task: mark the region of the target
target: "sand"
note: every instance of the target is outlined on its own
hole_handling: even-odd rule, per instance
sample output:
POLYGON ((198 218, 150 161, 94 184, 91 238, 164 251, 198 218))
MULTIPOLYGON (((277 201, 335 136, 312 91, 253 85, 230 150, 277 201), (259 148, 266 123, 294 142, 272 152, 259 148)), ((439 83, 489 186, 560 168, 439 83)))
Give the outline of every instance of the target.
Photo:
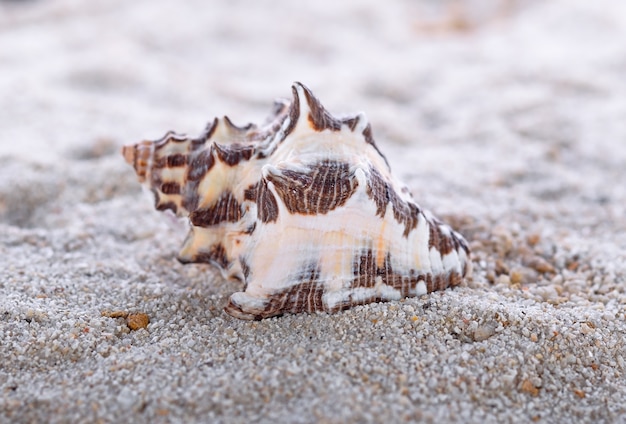
POLYGON ((574 0, 532 2, 507 10, 470 0, 468 14, 457 17, 431 2, 330 1, 300 2, 260 1, 0 1, 0 422, 483 422, 626 422, 626 41, 626 3, 574 0), (225 281, 208 265, 181 265, 174 259, 187 225, 155 210, 118 152, 121 145, 159 137, 170 129, 197 135, 212 117, 228 114, 236 124, 263 120, 275 97, 289 97, 292 81, 307 83, 332 113, 366 111, 379 146, 421 204, 449 222, 467 237, 473 250, 474 276, 458 288, 402 301, 367 305, 337 314, 304 314, 252 322, 240 321, 221 312, 230 294, 240 287, 225 281), (149 325, 130 325, 147 316, 149 325))

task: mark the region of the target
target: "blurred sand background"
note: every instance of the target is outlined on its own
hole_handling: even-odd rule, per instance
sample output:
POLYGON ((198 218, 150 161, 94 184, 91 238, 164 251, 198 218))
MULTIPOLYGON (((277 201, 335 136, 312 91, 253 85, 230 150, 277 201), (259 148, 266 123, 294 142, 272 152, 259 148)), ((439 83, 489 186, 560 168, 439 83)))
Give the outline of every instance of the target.
POLYGON ((606 0, 498 1, 330 1, 133 1, 0 1, 0 422, 568 422, 624 422, 626 413, 626 3, 606 0), (238 321, 221 312, 228 296, 238 288, 204 265, 181 266, 174 258, 185 234, 185 224, 155 211, 118 151, 122 145, 162 136, 169 129, 196 135, 215 116, 228 115, 235 123, 262 122, 275 97, 289 97, 292 81, 306 83, 333 114, 365 111, 373 126, 374 136, 398 176, 408 183, 418 202, 463 232, 473 248, 474 277, 456 289, 398 302, 367 305, 334 315, 305 314, 255 322, 238 321), (135 331, 126 314, 146 314, 150 325, 135 331))

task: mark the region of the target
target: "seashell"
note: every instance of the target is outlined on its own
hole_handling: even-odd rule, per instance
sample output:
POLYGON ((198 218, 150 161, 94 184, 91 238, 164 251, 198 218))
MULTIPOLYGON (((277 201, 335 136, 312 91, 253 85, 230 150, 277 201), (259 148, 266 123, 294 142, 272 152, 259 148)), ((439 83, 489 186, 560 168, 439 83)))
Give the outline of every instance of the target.
POLYGON ((193 138, 170 132, 157 141, 145 141, 123 148, 124 158, 134 168, 140 181, 154 193, 158 210, 168 210, 190 221, 190 230, 178 258, 183 263, 210 263, 219 268, 225 278, 243 282, 243 291, 232 294, 225 310, 229 315, 244 319, 258 319, 290 313, 321 311, 332 312, 371 302, 396 300, 458 285, 470 271, 469 250, 464 238, 418 205, 407 188, 393 177, 386 159, 374 142, 371 128, 363 113, 338 119, 333 117, 304 84, 293 83, 293 101, 277 100, 270 116, 263 125, 236 126, 226 117, 214 120, 199 137, 193 138))

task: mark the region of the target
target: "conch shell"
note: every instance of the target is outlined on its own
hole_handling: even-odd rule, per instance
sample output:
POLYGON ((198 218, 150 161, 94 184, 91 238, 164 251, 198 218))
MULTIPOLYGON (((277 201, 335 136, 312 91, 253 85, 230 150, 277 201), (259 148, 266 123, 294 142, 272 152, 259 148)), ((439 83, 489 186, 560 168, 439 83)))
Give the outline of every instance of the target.
POLYGON ((243 282, 243 291, 232 294, 225 310, 229 315, 244 319, 259 319, 290 313, 321 311, 334 312, 372 302, 396 300, 458 285, 470 271, 469 250, 463 237, 416 204, 407 188, 393 177, 386 159, 375 144, 371 128, 363 113, 339 119, 330 115, 308 88, 299 83, 293 83, 293 101, 277 101, 269 118, 263 125, 236 126, 226 117, 214 120, 198 138, 192 138, 170 132, 157 141, 145 141, 123 148, 124 158, 135 170, 140 181, 154 193, 158 210, 168 210, 190 221, 190 230, 178 258, 183 263, 203 262, 215 265, 227 279, 243 282))

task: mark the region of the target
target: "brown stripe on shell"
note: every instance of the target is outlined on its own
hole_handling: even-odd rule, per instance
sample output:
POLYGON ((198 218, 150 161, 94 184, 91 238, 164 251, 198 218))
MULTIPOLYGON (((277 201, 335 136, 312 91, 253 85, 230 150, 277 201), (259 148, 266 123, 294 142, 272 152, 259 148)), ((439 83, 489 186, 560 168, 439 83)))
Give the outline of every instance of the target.
POLYGON ((370 288, 375 286, 375 278, 378 274, 379 269, 376 264, 376 259, 371 248, 364 252, 362 252, 354 258, 352 267, 353 271, 354 279, 351 285, 353 287, 363 287, 370 288))
POLYGON ((187 155, 181 154, 175 154, 167 156, 167 167, 181 167, 186 165, 187 163, 187 155))
POLYGON ((187 169, 187 180, 192 181, 200 181, 206 174, 214 165, 215 160, 211 150, 207 149, 199 152, 193 156, 191 160, 187 169))
POLYGON ((355 256, 353 263, 353 272, 354 278, 351 285, 354 288, 358 287, 373 288, 379 278, 381 283, 389 286, 401 291, 403 296, 407 296, 416 286, 419 281, 419 275, 412 269, 407 276, 395 271, 391 264, 390 254, 386 253, 382 266, 377 265, 377 259, 372 249, 368 249, 355 256))
POLYGON ((258 190, 261 183, 257 181, 257 183, 252 185, 245 189, 244 190, 244 200, 257 202, 258 190))
POLYGON ((429 234, 428 245, 429 250, 433 248, 433 247, 437 250, 441 252, 439 248, 440 242, 439 238, 440 234, 437 223, 432 220, 428 221, 429 230, 429 234))
POLYGON ((319 282, 320 272, 319 265, 315 264, 310 264, 307 266, 303 267, 299 275, 294 276, 295 281, 301 281, 297 284, 280 291, 271 294, 265 307, 262 313, 265 316, 274 316, 285 313, 311 312, 324 310, 323 296, 324 292, 324 284, 319 282))
POLYGON ((156 158, 155 157, 153 164, 153 168, 157 169, 179 167, 185 166, 187 163, 187 155, 179 153, 170 155, 156 158))
MULTIPOLYGON (((278 205, 274 195, 268 188, 266 179, 262 179, 262 180, 253 185, 250 186, 244 190, 244 200, 256 202, 257 206, 257 218, 264 223, 276 221, 278 217, 278 205)), ((253 227, 251 231, 255 231, 253 227)))
POLYGON ((368 179, 366 190, 367 195, 373 200, 376 206, 376 215, 382 218, 385 214, 387 205, 389 202, 389 198, 387 184, 380 173, 373 167, 370 171, 370 176, 368 179))
POLYGON ((211 246, 208 250, 204 250, 199 252, 194 256, 192 260, 188 261, 182 261, 179 259, 182 263, 206 263, 213 264, 217 265, 223 269, 227 269, 230 264, 224 246, 220 243, 211 246))
POLYGON ((428 222, 429 228, 429 239, 428 243, 429 249, 434 248, 443 256, 449 253, 453 250, 457 249, 458 241, 456 242, 457 246, 455 246, 454 240, 457 238, 452 235, 454 234, 447 235, 442 232, 441 225, 444 225, 439 221, 435 219, 428 222))
POLYGON ((176 182, 168 182, 161 184, 161 185, 160 189, 162 193, 167 194, 179 194, 181 193, 181 189, 180 185, 176 182))
POLYGON ((237 200, 231 192, 225 192, 220 197, 211 207, 194 210, 190 215, 190 219, 193 225, 201 227, 208 227, 220 224, 224 222, 237 222, 241 217, 241 206, 237 200))
POLYGON ((408 237, 409 233, 414 229, 415 229, 418 223, 418 218, 420 211, 418 207, 413 203, 406 202, 399 198, 396 192, 390 187, 390 200, 393 206, 394 218, 405 226, 403 234, 404 237, 408 237))
POLYGON ((193 154, 190 157, 185 178, 187 182, 184 192, 182 204, 185 209, 191 212, 197 208, 199 200, 198 187, 201 181, 212 168, 214 166, 215 160, 211 149, 206 149, 193 154))
POLYGON ((161 211, 171 210, 174 214, 178 214, 178 203, 170 199, 164 199, 160 194, 179 194, 181 191, 169 193, 170 190, 180 190, 180 186, 175 182, 166 182, 165 184, 161 178, 161 172, 153 172, 150 176, 150 190, 154 196, 154 206, 156 210, 161 211))
MULTIPOLYGON (((155 208, 159 211, 171 210, 174 214, 178 214, 178 204, 173 201, 168 199, 166 200, 162 198, 161 193, 166 194, 170 194, 162 191, 163 187, 166 190, 174 189, 176 188, 172 185, 173 186, 167 185, 171 183, 164 183, 161 178, 160 172, 153 172, 151 175, 150 187, 155 199, 155 208)), ((174 182, 173 184, 179 185, 174 182)))
POLYGON ((288 211, 293 214, 297 213, 306 215, 325 214, 338 207, 343 206, 356 190, 358 183, 348 163, 325 160, 308 166, 309 172, 302 172, 289 169, 284 170, 278 174, 269 174, 267 178, 273 183, 277 193, 281 198, 288 211))
POLYGON ((280 316, 286 313, 313 312, 327 310, 323 301, 323 297, 325 290, 325 285, 319 281, 320 271, 319 267, 315 264, 311 264, 302 268, 303 271, 295 277, 300 282, 284 289, 276 291, 268 296, 267 301, 262 309, 244 309, 233 303, 232 298, 224 309, 229 314, 240 318, 260 320, 269 317, 280 316))
POLYGON ((366 191, 369 197, 374 201, 377 211, 377 216, 383 217, 386 212, 387 204, 391 203, 394 217, 396 221, 405 226, 403 236, 408 237, 409 233, 418 225, 418 218, 421 212, 419 208, 414 203, 405 201, 398 195, 389 182, 385 180, 380 172, 374 168, 370 168, 370 177, 367 184, 366 191))
POLYGON ((267 182, 264 178, 259 184, 256 203, 257 203, 257 211, 258 217, 263 223, 274 222, 277 220, 279 211, 278 210, 278 204, 273 193, 269 189, 267 186, 267 182))
POLYGON ((272 293, 264 307, 255 318, 258 319, 290 313, 323 311, 325 309, 322 297, 324 294, 324 284, 319 282, 320 271, 319 266, 312 264, 304 268, 298 277, 296 276, 301 282, 282 290, 272 293))
POLYGON ((307 87, 301 86, 303 88, 306 99, 310 109, 308 119, 312 127, 317 131, 322 131, 328 129, 332 131, 339 131, 341 128, 341 122, 329 114, 319 101, 307 87))
POLYGON ((425 281, 427 289, 427 292, 431 292, 445 289, 451 287, 459 285, 462 281, 462 276, 458 272, 454 271, 450 271, 449 273, 432 275, 427 273, 425 281))
POLYGON ((239 164, 243 160, 249 160, 253 155, 255 151, 255 147, 251 145, 234 144, 227 146, 221 145, 216 143, 214 146, 218 159, 229 166, 234 166, 239 164))
MULTIPOLYGON (((278 204, 274 196, 267 186, 267 180, 264 178, 257 183, 250 186, 243 191, 243 199, 257 203, 257 218, 261 220, 264 223, 276 221, 278 217, 278 204)), ((250 234, 254 231, 253 227, 250 234)))
POLYGON ((177 181, 170 181, 164 182, 161 177, 161 170, 153 170, 151 177, 151 189, 155 197, 155 208, 160 211, 170 210, 178 216, 180 211, 178 206, 182 203, 179 197, 172 199, 164 198, 160 195, 179 196, 185 190, 177 181))

